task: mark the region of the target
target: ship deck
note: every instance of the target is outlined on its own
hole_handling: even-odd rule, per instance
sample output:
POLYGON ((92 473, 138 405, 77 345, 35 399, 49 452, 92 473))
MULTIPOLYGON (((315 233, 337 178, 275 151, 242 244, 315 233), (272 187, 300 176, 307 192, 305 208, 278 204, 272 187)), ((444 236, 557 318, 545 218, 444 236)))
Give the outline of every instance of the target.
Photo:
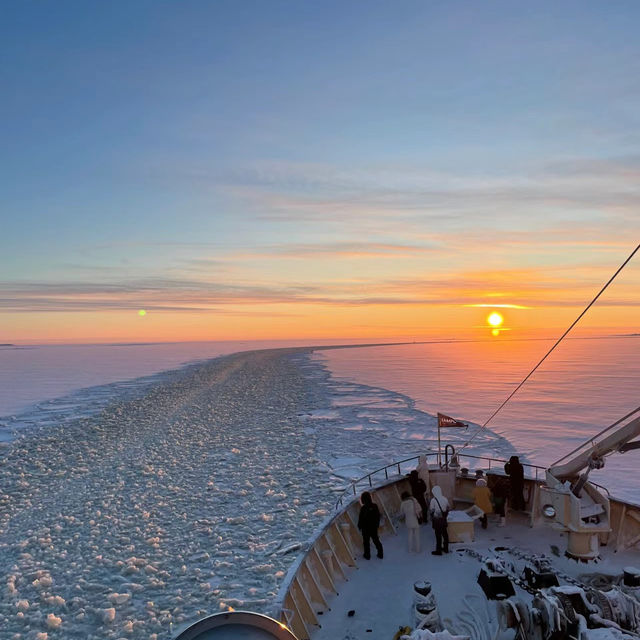
MULTIPOLYGON (((441 617, 446 628, 453 632, 466 633, 477 639, 485 638, 489 629, 495 634, 497 624, 495 603, 487 600, 477 581, 482 561, 472 554, 499 558, 513 565, 516 575, 521 573, 524 561, 517 553, 544 555, 552 559, 554 569, 576 578, 581 575, 597 573, 620 575, 625 566, 639 564, 638 552, 630 551, 615 553, 611 547, 601 547, 601 561, 587 564, 563 556, 567 541, 566 534, 544 526, 530 527, 528 515, 510 512, 506 527, 498 528, 496 520, 490 520, 486 531, 475 522, 475 538, 473 542, 451 544, 449 554, 434 557, 431 552, 435 547, 434 532, 429 524, 421 526, 421 553, 409 553, 407 547, 407 531, 402 525, 396 534, 383 536, 384 560, 373 557, 367 562, 359 549, 356 567, 348 571, 347 580, 339 585, 339 594, 331 599, 328 610, 318 617, 321 626, 313 631, 313 640, 353 640, 379 638, 391 639, 401 626, 414 627, 413 602, 415 581, 427 581, 431 583, 441 617), (518 550, 514 555, 508 549, 518 550)), ((517 596, 526 601, 532 596, 514 584, 517 596)), ((560 578, 560 585, 567 583, 560 578)))

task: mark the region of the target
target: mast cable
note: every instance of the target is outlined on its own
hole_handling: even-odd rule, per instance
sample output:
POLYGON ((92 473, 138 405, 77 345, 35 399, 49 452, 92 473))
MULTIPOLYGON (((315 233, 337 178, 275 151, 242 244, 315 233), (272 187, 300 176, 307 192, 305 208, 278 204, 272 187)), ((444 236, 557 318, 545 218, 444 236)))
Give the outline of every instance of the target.
POLYGON ((640 249, 640 243, 632 252, 607 282, 593 299, 543 357, 502 403, 467 442, 463 445, 460 451, 464 450, 473 440, 489 423, 502 409, 548 357, 585 314, 612 282, 627 264, 640 249))

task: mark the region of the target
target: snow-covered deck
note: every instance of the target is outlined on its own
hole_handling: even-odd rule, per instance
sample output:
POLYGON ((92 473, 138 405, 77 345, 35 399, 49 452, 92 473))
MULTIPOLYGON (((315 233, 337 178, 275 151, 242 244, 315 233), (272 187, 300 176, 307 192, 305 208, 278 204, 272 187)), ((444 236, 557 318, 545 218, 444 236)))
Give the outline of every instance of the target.
MULTIPOLYGON (((481 622, 496 623, 496 604, 487 601, 477 581, 481 563, 462 549, 472 549, 483 556, 498 557, 518 564, 522 560, 506 551, 495 552, 496 547, 516 548, 522 552, 552 557, 556 568, 572 576, 599 571, 604 573, 619 574, 624 566, 638 562, 638 552, 613 553, 604 546, 602 562, 587 565, 564 557, 563 552, 566 545, 566 535, 545 527, 530 528, 527 515, 511 513, 506 527, 498 528, 494 520, 485 531, 476 522, 474 543, 452 544, 448 555, 434 556, 430 552, 436 547, 433 531, 429 525, 421 527, 421 553, 408 553, 406 530, 401 527, 396 535, 388 535, 383 538, 384 560, 373 557, 370 562, 358 557, 357 566, 347 573, 347 580, 339 585, 339 595, 329 601, 330 610, 319 616, 320 627, 313 634, 313 640, 336 640, 344 638, 391 638, 400 626, 414 626, 412 607, 414 593, 413 586, 416 581, 425 580, 431 582, 441 616, 447 627, 461 631, 467 626, 467 633, 481 622), (349 611, 355 612, 351 617, 349 611)), ((528 594, 516 586, 516 595, 527 598, 528 594)), ((485 637, 478 634, 474 638, 485 637)))
MULTIPOLYGON (((532 601, 532 594, 518 585, 527 560, 547 558, 561 585, 571 585, 571 579, 590 585, 588 574, 621 575, 626 566, 640 567, 640 554, 636 546, 640 538, 640 514, 635 506, 611 500, 611 533, 601 535, 600 561, 587 563, 565 557, 568 534, 550 526, 539 514, 539 506, 533 519, 530 513, 509 512, 505 528, 497 527, 497 517, 490 516, 488 529, 482 530, 479 520, 474 522, 474 542, 451 543, 449 555, 433 556, 435 537, 430 524, 421 526, 421 553, 409 553, 406 527, 396 517, 405 479, 389 480, 371 491, 383 514, 382 539, 385 559, 364 560, 362 552, 362 541, 356 526, 359 505, 356 498, 327 523, 289 573, 286 590, 280 602, 281 618, 301 640, 353 640, 361 638, 392 638, 401 626, 414 627, 414 582, 430 581, 444 627, 479 640, 494 638, 498 627, 496 602, 487 600, 477 581, 485 559, 497 558, 517 579, 512 581, 516 595, 527 607, 532 601)), ((463 509, 469 506, 468 493, 475 480, 458 477, 456 481, 456 507, 463 509)), ((533 480, 526 495, 537 496, 533 480)))

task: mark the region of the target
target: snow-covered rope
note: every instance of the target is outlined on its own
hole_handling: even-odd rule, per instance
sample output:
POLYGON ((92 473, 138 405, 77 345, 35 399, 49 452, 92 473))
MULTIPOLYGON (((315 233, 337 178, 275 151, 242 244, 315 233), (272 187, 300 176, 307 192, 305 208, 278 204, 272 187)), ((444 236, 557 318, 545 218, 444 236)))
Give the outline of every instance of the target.
MULTIPOLYGON (((548 565, 558 577, 562 579, 568 583, 585 591, 595 590, 598 591, 604 586, 610 586, 619 584, 621 578, 597 572, 592 574, 582 575, 577 579, 567 574, 553 565, 551 559, 544 554, 529 554, 515 548, 505 548, 503 550, 518 558, 534 564, 543 563, 548 565), (607 584, 595 584, 600 579, 607 584)), ((630 636, 640 638, 640 633, 629 629, 623 629, 624 632, 630 636)), ((531 593, 537 592, 538 596, 543 593, 539 590, 534 590, 530 588, 526 589, 531 593)), ((510 575, 518 585, 524 588, 521 581, 510 575)), ((504 566, 500 568, 509 576, 509 573, 504 566)))
POLYGON ((479 596, 467 594, 463 598, 464 609, 457 614, 455 623, 451 623, 450 627, 457 633, 463 633, 468 635, 475 640, 492 640, 491 633, 489 626, 490 622, 490 617, 487 610, 487 601, 479 596), (480 606, 483 600, 485 605, 484 611, 485 615, 482 615, 482 610, 480 606))

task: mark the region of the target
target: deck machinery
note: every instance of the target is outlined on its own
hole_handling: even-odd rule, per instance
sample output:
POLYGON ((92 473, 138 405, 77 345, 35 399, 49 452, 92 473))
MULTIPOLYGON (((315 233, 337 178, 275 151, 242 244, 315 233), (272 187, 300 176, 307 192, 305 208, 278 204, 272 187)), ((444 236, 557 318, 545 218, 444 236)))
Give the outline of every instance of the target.
POLYGON ((567 556, 586 561, 598 559, 600 542, 605 542, 610 531, 610 502, 608 496, 588 479, 590 471, 604 467, 605 457, 613 453, 622 453, 640 447, 640 441, 633 441, 640 433, 640 416, 621 426, 620 421, 604 430, 549 467, 546 472, 546 485, 540 488, 540 515, 555 526, 568 532, 567 556))

